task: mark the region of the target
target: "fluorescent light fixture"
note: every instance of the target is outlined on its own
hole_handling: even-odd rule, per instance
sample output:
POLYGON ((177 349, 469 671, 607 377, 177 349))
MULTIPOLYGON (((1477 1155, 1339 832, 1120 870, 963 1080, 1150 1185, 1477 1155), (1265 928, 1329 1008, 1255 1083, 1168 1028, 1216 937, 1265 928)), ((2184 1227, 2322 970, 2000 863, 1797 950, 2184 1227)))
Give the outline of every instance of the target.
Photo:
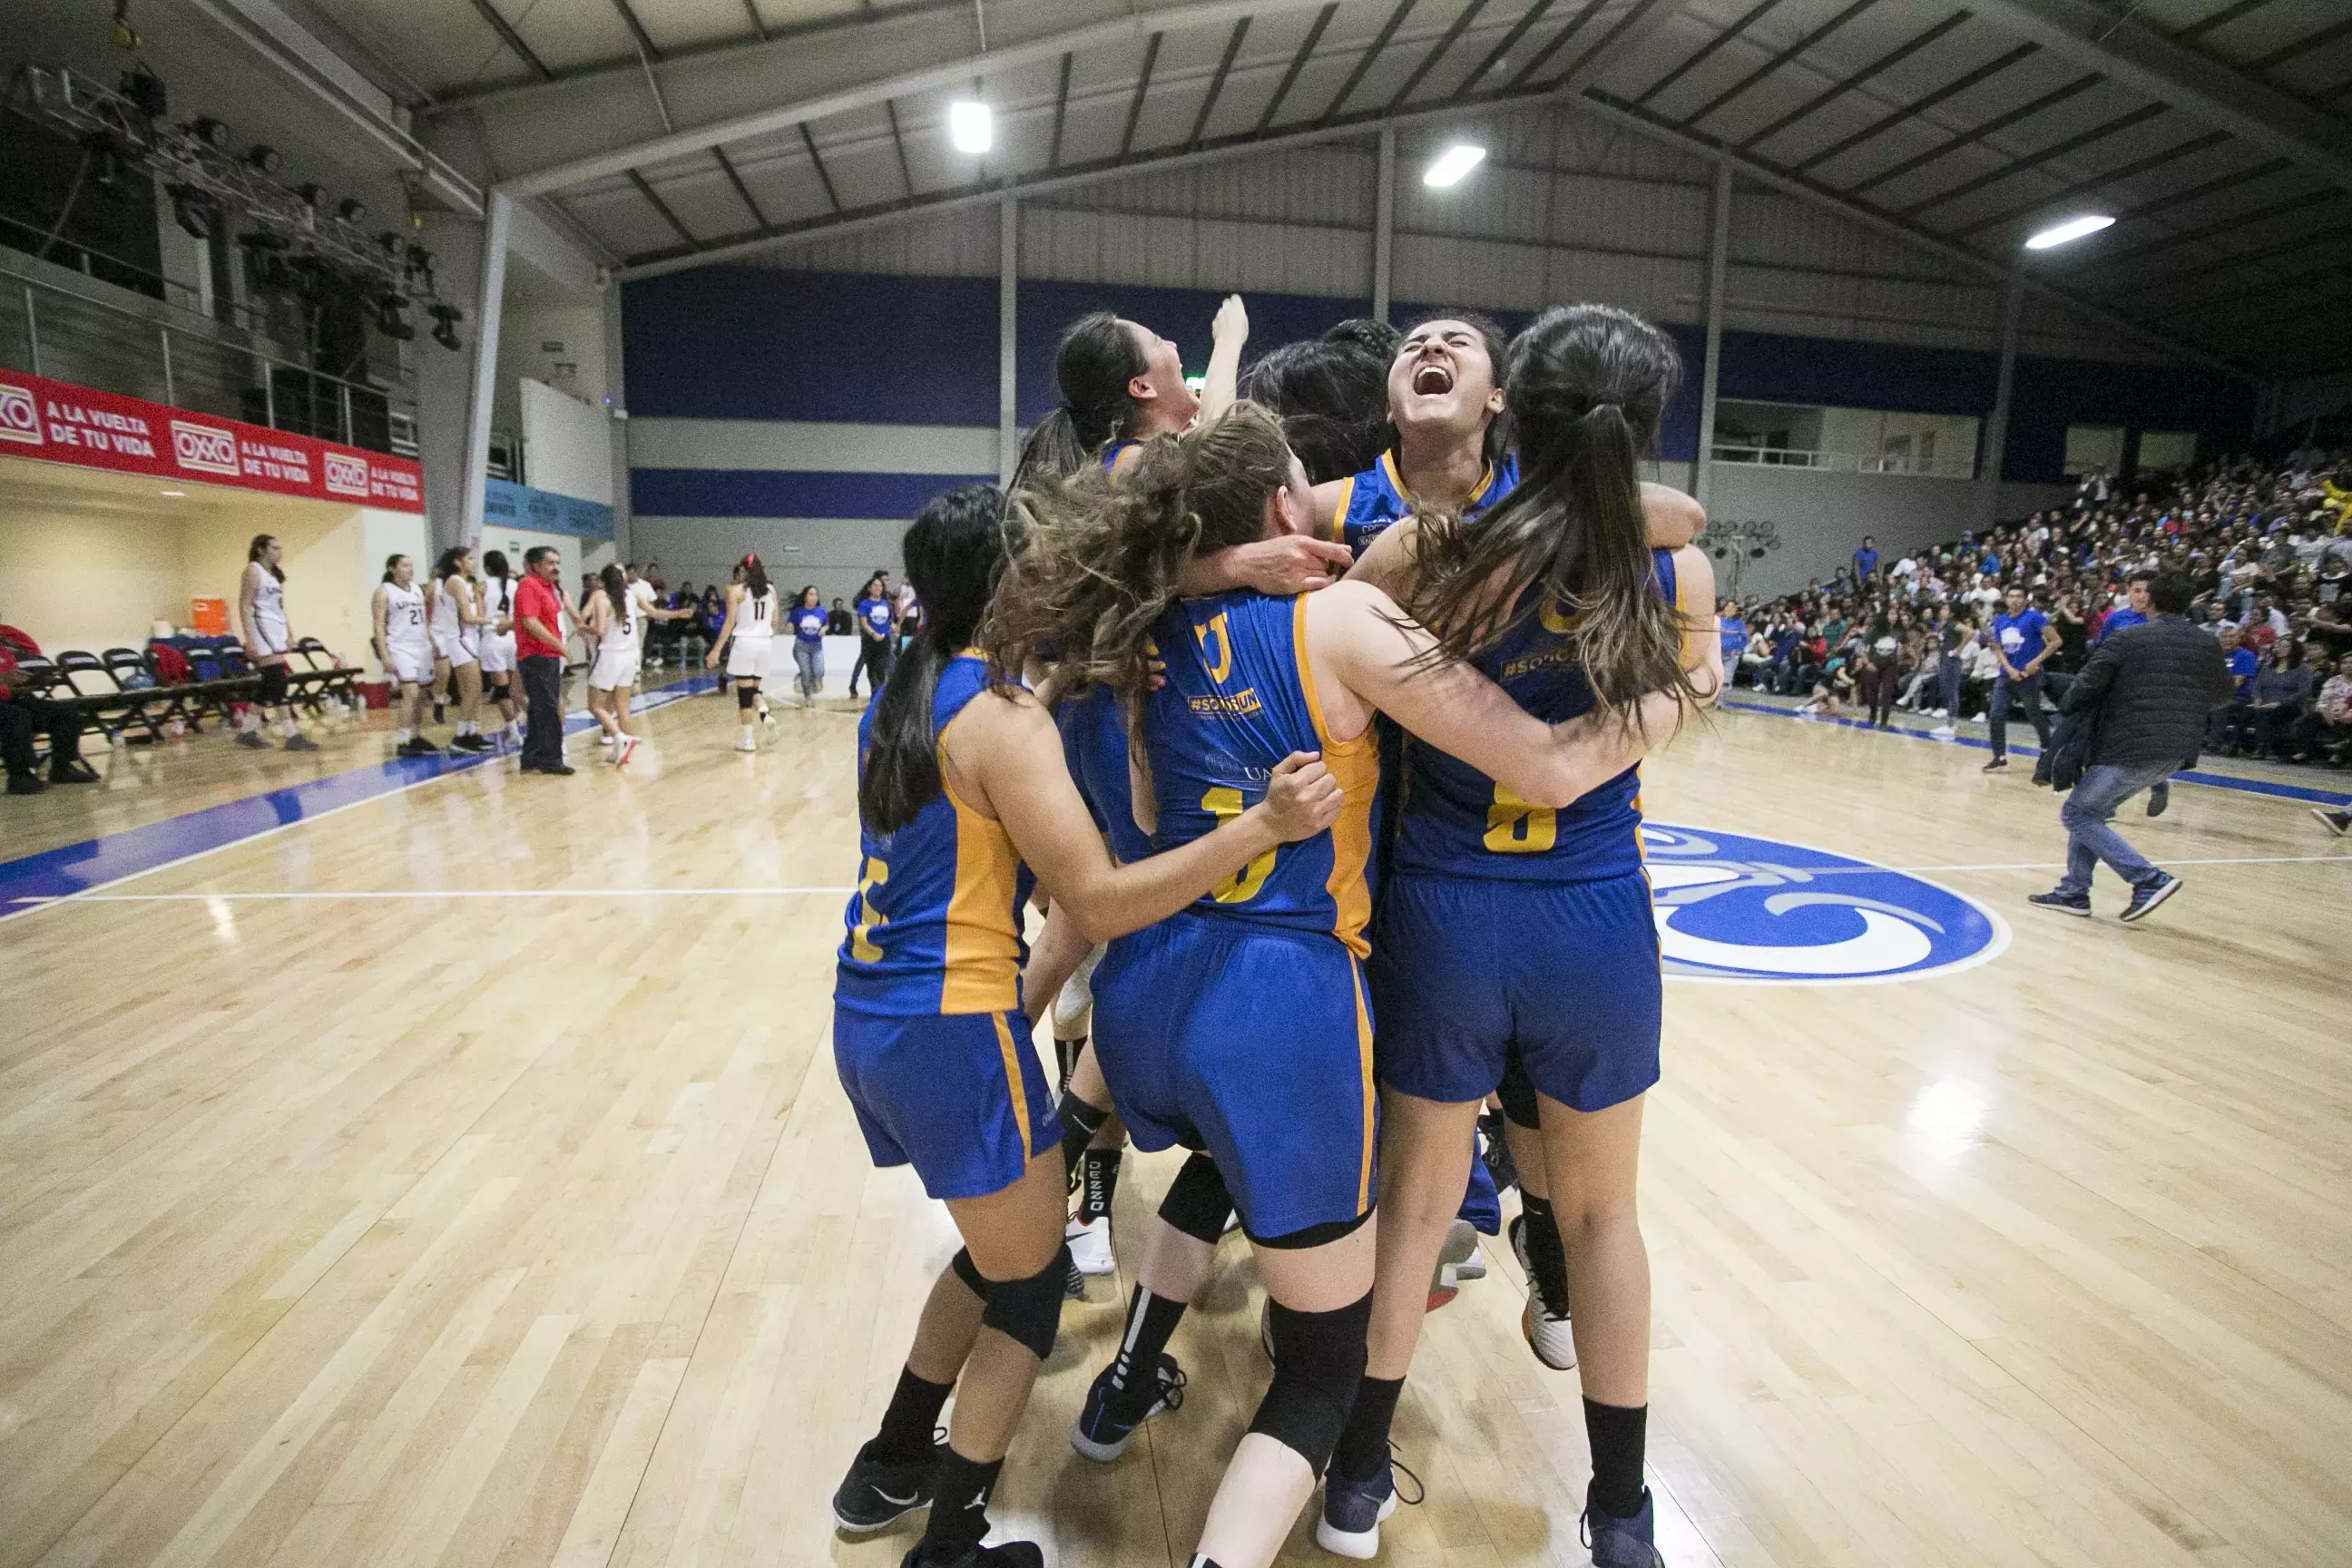
POLYGON ((968 154, 982 154, 989 151, 992 143, 992 117, 989 106, 982 102, 965 100, 950 103, 949 110, 949 126, 951 143, 958 152, 968 154))
POLYGON ((2026 248, 2035 250, 2047 249, 2064 245, 2111 226, 2116 221, 2113 216, 2094 214, 2078 216, 2035 233, 2024 242, 2026 248))
POLYGON ((1486 148, 1473 144, 1458 143, 1445 149, 1428 167, 1423 176, 1423 183, 1430 187, 1450 187, 1464 179, 1486 157, 1486 148))
POLYGON ((162 489, 159 493, 164 498, 179 499, 184 497, 186 492, 179 489, 162 489))

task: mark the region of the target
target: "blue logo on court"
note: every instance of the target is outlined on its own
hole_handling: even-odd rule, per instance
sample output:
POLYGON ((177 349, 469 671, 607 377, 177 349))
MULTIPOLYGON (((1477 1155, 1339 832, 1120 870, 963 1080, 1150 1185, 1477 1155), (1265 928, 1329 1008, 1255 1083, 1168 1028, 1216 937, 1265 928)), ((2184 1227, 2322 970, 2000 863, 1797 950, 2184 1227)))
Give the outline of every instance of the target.
POLYGON ((1758 984, 1849 984, 1915 979, 1985 963, 2007 946, 2006 922, 1977 901, 1910 874, 1781 841, 1645 823, 1642 830, 1665 974, 1680 978, 1758 984))

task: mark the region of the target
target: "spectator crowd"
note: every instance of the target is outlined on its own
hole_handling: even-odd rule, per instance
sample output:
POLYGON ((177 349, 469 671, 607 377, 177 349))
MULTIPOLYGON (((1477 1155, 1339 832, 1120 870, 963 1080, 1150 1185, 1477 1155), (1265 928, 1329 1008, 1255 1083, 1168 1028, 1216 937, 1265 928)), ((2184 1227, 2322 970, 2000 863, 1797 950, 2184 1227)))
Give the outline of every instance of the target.
POLYGON ((2352 454, 2303 448, 2275 466, 2236 458, 2125 499, 2103 477, 2084 481, 2074 505, 1886 561, 1868 538, 1837 577, 1795 595, 1722 604, 1727 665, 1737 685, 1801 699, 1803 710, 1836 716, 1853 706, 1874 725, 1890 728, 1895 710, 1937 717, 1946 736, 1962 718, 1987 718, 1998 766, 2008 717, 2019 710, 2048 744, 2045 684, 2060 688, 2105 635, 2147 619, 2147 584, 2160 572, 2184 574, 2196 595, 2189 616, 2220 642, 2237 684, 2232 701, 2214 714, 2206 741, 2210 753, 2344 770, 2352 767, 2352 454))

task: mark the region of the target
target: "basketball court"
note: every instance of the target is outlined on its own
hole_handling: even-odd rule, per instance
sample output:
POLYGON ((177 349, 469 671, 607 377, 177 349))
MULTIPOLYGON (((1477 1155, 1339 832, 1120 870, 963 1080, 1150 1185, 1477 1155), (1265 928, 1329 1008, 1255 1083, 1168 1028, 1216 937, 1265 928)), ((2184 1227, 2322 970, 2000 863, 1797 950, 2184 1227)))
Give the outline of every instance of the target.
MULTIPOLYGON (((380 740, 341 737, 314 763, 158 748, 91 796, 52 792, 20 819, 43 850, 45 877, 161 863, 0 922, 15 1024, 0 1054, 0 1334, 14 1393, 0 1412, 0 1563, 896 1563, 913 1536, 837 1539, 825 1501, 896 1376, 924 1287, 956 1241, 909 1172, 871 1168, 829 1058, 832 960, 856 856, 851 714, 780 710, 772 750, 732 752, 733 704, 684 695, 654 709, 638 760, 568 782, 379 760, 380 740)), ((2025 907, 2063 848, 2053 798, 1967 747, 1730 710, 1645 767, 1661 909, 1711 948, 1670 936, 1665 1079, 1650 1102, 1643 1207, 1656 1277, 1651 1473, 1666 1559, 1678 1564, 2334 1564, 2352 1553, 2352 1187, 2344 1164, 2352 858, 2291 798, 2194 784, 2130 836, 2189 885, 2146 924, 2068 921, 2025 907), (1701 968, 1872 933, 1846 963, 1908 968, 1778 982, 1701 968)), ((1453 1566, 1578 1563, 1584 1456, 1575 1375, 1540 1369, 1517 1334, 1524 1287, 1507 1247, 1487 1244, 1488 1274, 1432 1316, 1396 1434, 1429 1499, 1391 1521, 1386 1561, 1453 1566)), ((1118 1331, 1125 1285, 1073 1306, 1005 1471, 996 1518, 1066 1565, 1181 1562, 1265 1380, 1254 1266, 1235 1243, 1175 1340, 1191 1395, 1108 1468, 1075 1458, 1065 1435, 1118 1331)), ((1175 1163, 1138 1158, 1117 1221, 1136 1236, 1175 1163)), ((1302 1519, 1283 1561, 1323 1562, 1302 1519)))

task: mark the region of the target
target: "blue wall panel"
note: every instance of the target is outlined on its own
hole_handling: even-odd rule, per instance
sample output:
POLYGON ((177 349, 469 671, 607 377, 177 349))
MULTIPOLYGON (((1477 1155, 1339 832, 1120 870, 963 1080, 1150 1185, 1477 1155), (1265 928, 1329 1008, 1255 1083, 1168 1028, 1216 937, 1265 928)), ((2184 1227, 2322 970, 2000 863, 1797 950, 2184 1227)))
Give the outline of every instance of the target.
POLYGON ((856 519, 910 520, 931 498, 970 481, 995 481, 995 474, 964 475, 764 470, 636 468, 631 474, 633 511, 646 516, 856 519))

